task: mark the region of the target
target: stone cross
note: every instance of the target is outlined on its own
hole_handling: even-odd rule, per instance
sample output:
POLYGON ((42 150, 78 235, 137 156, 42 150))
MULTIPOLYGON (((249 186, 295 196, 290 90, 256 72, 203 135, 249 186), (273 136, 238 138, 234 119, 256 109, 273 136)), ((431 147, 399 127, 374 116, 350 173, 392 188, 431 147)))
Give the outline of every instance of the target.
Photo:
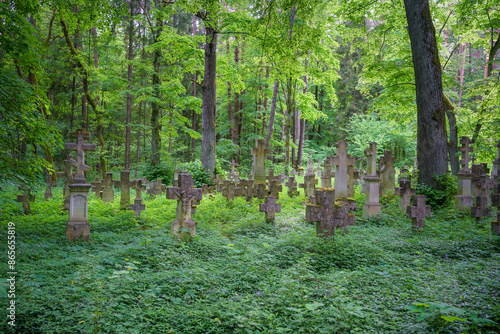
POLYGON ((266 214, 265 213, 266 222, 270 223, 275 221, 275 213, 277 213, 281 212, 281 204, 277 204, 276 202, 276 198, 272 196, 268 197, 265 197, 265 203, 260 203, 259 206, 259 211, 261 212, 265 212, 266 214))
POLYGON ((377 177, 376 170, 376 143, 371 141, 369 149, 365 149, 364 153, 367 158, 368 163, 367 168, 366 176, 364 176, 365 188, 365 202, 363 208, 363 217, 368 217, 375 216, 381 213, 381 206, 379 202, 379 186, 380 178, 377 177))
MULTIPOLYGON (((311 150, 309 153, 309 159, 307 163, 307 168, 305 176, 306 175, 315 174, 314 166, 314 162, 312 157, 313 153, 311 150)), ((300 167, 299 170, 300 172, 300 167)))
POLYGON ((401 167, 400 173, 398 179, 399 180, 404 179, 411 180, 411 178, 409 174, 408 166, 406 165, 404 165, 402 169, 401 167))
POLYGON ((335 144, 336 148, 336 156, 331 159, 332 165, 336 167, 335 176, 335 181, 334 186, 336 198, 348 198, 348 166, 354 166, 356 159, 353 157, 347 154, 347 144, 342 140, 335 144))
POLYGON ((253 180, 249 179, 242 179, 239 184, 240 188, 240 196, 244 196, 247 202, 250 202, 253 198, 253 188, 252 190, 253 184, 253 180))
POLYGON ((214 186, 208 186, 207 184, 203 184, 202 187, 202 194, 205 195, 209 194, 213 194, 215 190, 214 191, 214 186))
POLYGON ((216 190, 220 192, 221 191, 222 179, 220 174, 217 174, 213 181, 214 185, 216 190))
POLYGON ((17 195, 17 197, 16 201, 22 203, 22 207, 25 214, 30 214, 31 210, 29 202, 34 202, 35 200, 35 195, 31 195, 31 189, 29 189, 23 186, 19 186, 17 190, 23 191, 23 195, 17 195))
POLYGON ((497 180, 500 179, 500 140, 498 140, 497 144, 494 146, 497 147, 497 153, 496 158, 493 162, 492 166, 491 177, 493 180, 497 180))
POLYGON ((377 157, 376 142, 372 142, 371 141, 369 149, 365 149, 364 153, 367 158, 367 176, 373 177, 377 177, 376 169, 377 163, 377 157))
POLYGON ((386 192, 390 190, 394 192, 395 188, 395 172, 394 165, 395 159, 392 155, 392 151, 388 150, 384 150, 384 154, 380 159, 380 167, 379 169, 381 181, 380 184, 380 196, 384 195, 386 192))
POLYGON ((262 184, 255 184, 254 182, 253 187, 253 196, 259 198, 259 199, 263 199, 266 197, 267 193, 266 185, 261 183, 262 184))
POLYGON ((153 198, 158 195, 162 195, 161 194, 165 189, 166 186, 162 184, 162 179, 158 177, 156 182, 151 182, 150 185, 149 189, 147 190, 147 194, 149 194, 151 198, 153 198))
POLYGON ((497 214, 496 221, 491 222, 491 228, 492 232, 498 235, 500 235, 500 183, 497 178, 497 183, 491 196, 491 205, 497 208, 497 214))
POLYGON ((320 179, 322 174, 321 169, 321 160, 322 159, 318 158, 317 167, 317 178, 320 179))
POLYGON ((97 198, 101 198, 102 197, 102 193, 104 189, 104 187, 101 182, 99 176, 96 176, 95 179, 96 180, 89 183, 92 185, 92 190, 97 198))
POLYGON ((279 195, 280 193, 283 189, 282 185, 280 184, 278 180, 271 180, 270 183, 268 193, 270 196, 276 198, 274 199, 279 199, 279 195))
POLYGON ((331 178, 335 176, 332 172, 332 168, 331 164, 330 159, 326 159, 324 163, 324 170, 321 174, 321 187, 324 188, 332 188, 331 178))
POLYGON ((235 197, 235 185, 234 181, 228 180, 224 180, 224 183, 222 191, 222 195, 226 198, 226 202, 230 201, 234 201, 235 197))
POLYGON ((315 177, 315 174, 313 173, 304 176, 304 183, 299 184, 299 188, 303 188, 304 190, 304 194, 306 198, 310 198, 310 197, 314 199, 314 194, 317 183, 318 185, 318 181, 315 177))
POLYGON ((410 204, 411 196, 415 194, 415 189, 411 187, 411 181, 403 178, 398 180, 399 186, 399 188, 395 188, 395 194, 400 197, 399 198, 399 208, 405 210, 410 204))
POLYGON ((142 192, 146 190, 146 185, 144 184, 143 183, 141 179, 136 179, 131 186, 135 191, 136 193, 134 201, 134 202, 135 203, 130 205, 130 210, 133 210, 135 213, 135 215, 138 219, 140 216, 142 211, 145 210, 145 206, 142 202, 142 192))
POLYGON ((239 181, 239 173, 235 171, 235 166, 237 165, 233 159, 230 164, 232 166, 231 168, 231 172, 229 174, 229 179, 234 181, 236 183, 240 182, 239 181))
POLYGON ((44 195, 45 199, 50 199, 53 197, 52 192, 52 187, 56 187, 57 186, 57 182, 53 182, 52 179, 52 175, 50 172, 46 171, 46 183, 47 187, 45 192, 44 195))
POLYGON ((268 187, 270 186, 271 182, 271 181, 275 180, 274 170, 273 168, 269 168, 268 171, 268 176, 265 178, 267 179, 267 183, 268 187))
POLYGON ((463 145, 457 149, 461 152, 461 158, 460 163, 461 167, 459 171, 461 173, 470 173, 469 163, 471 162, 470 153, 472 153, 473 149, 470 145, 470 140, 469 138, 464 136, 460 140, 460 144, 463 145))
POLYGON ((167 187, 167 199, 177 199, 177 203, 176 220, 171 223, 171 234, 179 240, 188 240, 195 235, 195 231, 196 224, 192 221, 191 216, 193 210, 196 206, 193 207, 193 201, 202 201, 202 188, 194 188, 194 182, 191 175, 186 172, 180 172, 178 178, 177 187, 167 187))
MULTIPOLYGON (((483 175, 487 175, 489 172, 488 168, 486 163, 482 163, 475 165, 473 164, 471 168, 471 172, 472 176, 471 180, 472 182, 472 195, 473 197, 478 196, 480 196, 481 191, 481 187, 483 184, 483 182, 481 182, 481 178, 483 175)), ((488 177, 488 182, 490 182, 488 177)))
POLYGON ((252 148, 252 154, 254 157, 254 164, 253 168, 252 173, 254 180, 255 185, 261 184, 265 184, 266 180, 265 156, 269 154, 269 149, 265 149, 265 143, 264 139, 256 139, 256 147, 252 148))
POLYGON ((491 212, 491 208, 488 205, 488 197, 484 196, 476 196, 475 206, 471 207, 471 216, 472 218, 476 218, 476 223, 479 223, 484 216, 489 216, 491 212))
POLYGON ((288 189, 287 193, 289 197, 295 197, 300 195, 299 191, 297 189, 297 183, 294 176, 289 176, 288 181, 285 185, 289 188, 288 189))
POLYGON ((64 149, 72 151, 77 151, 77 161, 75 162, 72 161, 72 165, 76 167, 77 171, 73 181, 76 183, 87 184, 84 172, 89 172, 89 166, 85 164, 85 151, 95 151, 97 145, 93 144, 85 143, 85 139, 90 139, 90 134, 86 131, 81 129, 72 133, 70 137, 73 138, 77 138, 77 143, 64 143, 64 149))
POLYGON ((63 192, 64 202, 64 210, 68 210, 69 208, 70 196, 70 192, 69 185, 73 183, 73 167, 71 161, 74 161, 72 155, 70 154, 67 160, 64 160, 65 170, 63 173, 58 173, 59 176, 63 176, 64 178, 63 192))
POLYGON ((125 210, 130 208, 130 187, 134 185, 136 181, 134 180, 130 181, 130 171, 126 170, 120 172, 120 181, 115 180, 113 183, 115 188, 119 188, 121 189, 120 194, 120 210, 125 210))
POLYGON ((102 181, 104 186, 104 190, 102 192, 102 199, 103 203, 113 203, 115 195, 113 185, 114 180, 113 179, 113 173, 109 172, 105 174, 105 179, 102 181))
POLYGON ((408 206, 406 213, 407 217, 412 219, 412 228, 417 231, 423 229, 425 225, 425 218, 431 216, 431 207, 426 205, 426 199, 425 195, 413 195, 413 206, 408 206))

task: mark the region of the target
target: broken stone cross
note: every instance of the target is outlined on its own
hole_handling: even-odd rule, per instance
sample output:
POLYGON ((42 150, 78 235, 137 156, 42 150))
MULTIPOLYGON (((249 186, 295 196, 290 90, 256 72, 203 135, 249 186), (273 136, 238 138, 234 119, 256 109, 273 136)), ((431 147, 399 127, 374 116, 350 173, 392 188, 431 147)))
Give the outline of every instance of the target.
POLYGON ((85 151, 95 151, 97 145, 93 144, 85 143, 85 139, 89 139, 91 135, 87 131, 80 129, 79 130, 71 134, 71 138, 77 138, 77 143, 64 143, 64 149, 72 151, 77 151, 77 161, 71 161, 73 166, 77 167, 77 171, 72 181, 76 184, 87 184, 84 172, 89 172, 89 166, 85 164, 85 151))
POLYGON ((195 230, 196 225, 194 221, 191 220, 192 210, 197 208, 193 205, 193 201, 202 201, 202 188, 194 188, 194 182, 191 175, 186 172, 180 172, 178 176, 177 187, 167 187, 167 199, 176 199, 177 203, 176 220, 171 223, 171 234, 179 240, 188 241, 195 235, 196 229, 195 230))
POLYGON ((280 184, 278 180, 271 180, 270 183, 268 194, 272 197, 279 199, 279 195, 283 188, 281 184, 280 184))
POLYGON ((235 166, 237 165, 233 159, 230 164, 232 166, 231 168, 231 172, 229 174, 229 179, 234 181, 236 183, 240 182, 239 181, 239 173, 235 171, 235 166))
POLYGON ((219 191, 220 193, 222 184, 222 179, 220 174, 217 174, 213 181, 216 191, 219 191))
POLYGON ((114 187, 116 188, 120 188, 120 210, 125 210, 130 209, 130 186, 131 186, 136 182, 135 180, 131 181, 130 180, 130 171, 126 170, 120 172, 120 181, 115 180, 114 183, 114 187))
POLYGON ((297 183, 295 180, 295 176, 289 176, 288 180, 285 185, 288 189, 287 193, 289 197, 295 197, 300 195, 299 191, 297 189, 297 183))
POLYGON ((426 199, 425 195, 413 195, 413 206, 408 206, 406 213, 407 217, 412 219, 412 228, 417 231, 423 229, 425 225, 425 218, 431 216, 431 207, 426 205, 426 199))
POLYGON ((52 175, 47 169, 46 174, 46 183, 47 187, 45 192, 44 195, 45 199, 51 199, 53 196, 52 191, 52 187, 56 187, 57 186, 57 182, 52 181, 52 175))
POLYGON ((330 159, 326 159, 324 163, 324 170, 321 175, 321 187, 324 188, 332 188, 332 185, 331 180, 334 175, 332 172, 332 168, 331 164, 330 159))
POLYGON ((392 151, 388 150, 384 150, 384 154, 380 159, 380 168, 379 169, 381 181, 380 184, 380 195, 383 196, 386 192, 390 190, 394 192, 395 188, 395 172, 394 165, 395 159, 392 155, 392 151))
POLYGON ((335 144, 336 148, 336 156, 331 159, 332 165, 336 167, 335 174, 335 181, 334 186, 336 199, 337 198, 343 199, 348 197, 348 166, 354 166, 356 159, 353 157, 347 154, 347 144, 342 140, 335 144))
POLYGON ((106 173, 105 178, 103 181, 104 189, 102 193, 102 201, 105 203, 112 203, 114 202, 114 198, 113 179, 113 175, 111 172, 107 172, 109 173, 106 173))
POLYGON ((253 184, 253 180, 247 179, 242 179, 239 184, 240 188, 240 196, 244 196, 247 202, 249 202, 252 200, 253 196, 253 190, 252 188, 253 184))
POLYGON ((318 185, 318 181, 315 177, 314 173, 311 174, 306 174, 304 177, 304 183, 299 184, 299 188, 303 188, 304 190, 304 194, 307 200, 308 199, 314 201, 314 194, 317 183, 318 185))
MULTIPOLYGON (((309 153, 309 158, 307 162, 307 167, 306 174, 304 175, 308 175, 315 174, 314 166, 314 162, 312 157, 313 153, 311 150, 309 153)), ((298 174, 301 176, 303 175, 298 174)))
POLYGON ((101 181, 100 180, 99 176, 96 176, 95 179, 96 180, 89 183, 92 185, 92 190, 97 198, 102 198, 102 192, 104 188, 101 181))
POLYGON ((470 140, 469 138, 464 136, 460 140, 460 144, 463 145, 457 149, 461 152, 461 158, 460 163, 461 167, 459 171, 459 173, 470 173, 471 171, 469 167, 469 164, 471 161, 470 153, 472 153, 473 149, 470 145, 470 140))
POLYGON ((30 214, 31 210, 29 202, 34 202, 35 200, 35 195, 31 195, 31 189, 29 189, 24 186, 19 186, 18 189, 24 193, 21 195, 17 195, 17 197, 16 201, 22 203, 22 207, 25 214, 30 214))
POLYGON ((231 201, 233 201, 235 198, 235 185, 234 181, 229 180, 225 180, 222 182, 224 182, 222 191, 222 195, 226 198, 226 202, 231 201))
POLYGON ((272 196, 268 197, 265 197, 265 203, 260 203, 259 206, 259 211, 261 212, 265 212, 265 214, 266 222, 270 223, 275 221, 275 213, 277 213, 281 212, 281 204, 277 204, 276 202, 276 198, 272 196))
POLYGON ((411 181, 407 179, 399 179, 398 182, 399 184, 399 188, 395 188, 395 194, 400 197, 399 198, 399 208, 405 210, 410 204, 411 196, 415 194, 415 189, 411 187, 411 181))
POLYGON ((146 190, 146 185, 142 183, 142 179, 136 179, 131 185, 131 187, 135 190, 136 194, 135 197, 134 202, 135 203, 130 205, 130 209, 134 211, 135 215, 138 219, 140 216, 142 211, 145 210, 145 206, 142 202, 142 191, 146 190))
POLYGON ((261 184, 265 184, 266 182, 265 156, 269 154, 269 149, 265 149, 265 143, 264 139, 256 139, 256 147, 252 148, 252 154, 254 157, 254 164, 253 168, 252 173, 254 180, 255 185, 261 184))
POLYGON ((381 213, 381 206, 379 202, 379 186, 380 178, 377 177, 376 170, 376 154, 377 154, 375 142, 371 142, 369 148, 365 149, 364 153, 367 158, 368 163, 367 166, 367 174, 364 178, 365 184, 365 202, 363 208, 363 217, 375 216, 381 213))

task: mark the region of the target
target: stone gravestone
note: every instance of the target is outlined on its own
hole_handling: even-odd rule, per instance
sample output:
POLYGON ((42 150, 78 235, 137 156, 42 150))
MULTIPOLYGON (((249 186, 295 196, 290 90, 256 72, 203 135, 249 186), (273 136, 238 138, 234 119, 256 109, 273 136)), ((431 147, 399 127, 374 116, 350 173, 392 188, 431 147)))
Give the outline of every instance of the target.
POLYGON ((281 184, 280 184, 278 180, 273 180, 269 182, 271 183, 270 184, 269 188, 268 193, 271 197, 273 197, 277 200, 279 199, 279 195, 283 188, 281 184))
POLYGON ((85 151, 95 151, 96 145, 85 143, 85 139, 90 139, 90 134, 86 131, 81 129, 71 134, 71 138, 77 138, 77 143, 64 143, 64 147, 66 150, 77 151, 77 160, 75 164, 72 160, 73 167, 74 166, 78 169, 73 179, 73 184, 69 185, 70 191, 69 220, 66 226, 66 235, 69 240, 76 240, 80 238, 88 241, 90 234, 90 226, 88 222, 88 198, 91 185, 87 183, 84 172, 89 170, 89 166, 85 164, 85 151))
POLYGON ((44 194, 44 197, 47 201, 47 199, 51 199, 53 196, 52 191, 52 187, 56 187, 57 186, 57 182, 52 181, 52 174, 47 171, 46 172, 46 186, 47 184, 46 190, 44 194))
POLYGON ((336 228, 354 224, 355 218, 354 214, 349 214, 349 206, 342 202, 335 202, 335 192, 332 188, 322 190, 318 189, 315 192, 315 204, 308 204, 306 208, 306 222, 311 223, 316 223, 316 235, 327 238, 328 237, 334 237, 336 228))
POLYGON ((365 149, 364 153, 367 158, 367 174, 364 178, 366 188, 365 193, 365 202, 363 208, 363 217, 368 217, 375 216, 381 213, 381 206, 379 202, 379 186, 380 178, 377 177, 376 168, 376 143, 371 141, 369 149, 365 149))
POLYGON ((130 180, 130 171, 126 170, 120 172, 120 181, 115 180, 113 183, 115 188, 119 188, 121 189, 120 194, 120 210, 125 210, 130 209, 130 187, 136 182, 135 180, 131 181, 130 180))
POLYGON ((289 188, 288 189, 287 193, 289 197, 295 197, 300 195, 299 191, 297 189, 297 183, 294 176, 289 176, 288 181, 285 185, 289 188))
POLYGON ((475 200, 475 204, 471 209, 471 216, 472 218, 476 218, 476 223, 479 224, 483 216, 484 217, 490 215, 491 211, 491 209, 488 205, 488 197, 482 196, 476 196, 475 200))
POLYGON ((303 188, 304 190, 304 194, 307 200, 308 199, 314 201, 314 195, 316 187, 317 183, 318 185, 318 181, 315 177, 315 173, 309 174, 305 173, 307 174, 304 177, 304 183, 299 184, 299 188, 303 188))
POLYGON ((496 145, 495 145, 497 148, 497 153, 496 158, 493 162, 492 166, 491 177, 494 180, 499 180, 500 178, 500 141, 499 139, 496 145))
POLYGON ((203 195, 214 194, 215 191, 214 186, 208 186, 207 184, 203 184, 202 187, 202 193, 203 195))
POLYGON ((176 220, 171 223, 171 234, 179 240, 190 240, 195 235, 196 229, 196 223, 191 219, 192 211, 197 207, 193 205, 193 201, 202 201, 202 188, 194 188, 194 182, 191 175, 186 172, 180 172, 178 178, 177 187, 167 187, 167 199, 176 199, 177 203, 176 220))
POLYGON ((231 171, 228 176, 229 178, 229 180, 231 180, 235 182, 235 184, 239 182, 239 173, 235 171, 235 166, 237 165, 233 159, 230 164, 232 167, 231 166, 231 171))
POLYGON ((400 197, 399 198, 399 208, 403 210, 407 210, 405 209, 410 205, 411 195, 412 197, 415 193, 415 189, 411 187, 411 181, 403 178, 398 180, 399 186, 400 187, 395 189, 395 194, 400 197))
POLYGON ((102 193, 104 189, 104 188, 101 181, 100 180, 99 176, 96 176, 95 179, 96 180, 89 183, 92 185, 92 190, 97 198, 102 198, 102 193))
POLYGON ((253 180, 247 179, 241 179, 239 184, 240 190, 240 196, 244 196, 247 202, 250 202, 253 198, 253 188, 252 190, 253 184, 253 180))
POLYGON ((265 184, 266 182, 265 156, 269 154, 269 149, 265 149, 265 143, 264 139, 256 139, 256 147, 252 149, 252 153, 254 161, 252 172, 254 183, 256 185, 261 184, 265 184))
POLYGON ((221 192, 222 181, 223 181, 220 174, 217 174, 214 179, 213 181, 216 191, 221 192))
POLYGON ((70 199, 69 185, 73 183, 73 173, 72 166, 73 168, 71 161, 74 161, 73 157, 70 153, 68 160, 64 160, 65 170, 64 172, 58 172, 57 175, 59 177, 63 177, 64 179, 63 191, 64 205, 64 210, 68 210, 69 208, 69 197, 70 199))
POLYGON ((275 221, 275 213, 277 213, 281 212, 281 204, 277 204, 276 202, 276 198, 272 196, 268 197, 265 197, 265 203, 260 203, 259 206, 259 211, 261 212, 265 212, 266 214, 265 213, 266 222, 270 223, 275 221))
POLYGON ((269 188, 271 184, 271 180, 272 181, 277 179, 275 175, 274 174, 274 170, 273 168, 269 168, 268 170, 268 174, 266 178, 267 180, 267 185, 269 188))
POLYGON ((496 221, 491 222, 491 228, 492 232, 498 235, 500 235, 500 184, 497 178, 497 183, 495 187, 494 186, 494 191, 492 195, 491 196, 491 200, 492 206, 496 207, 497 209, 497 214, 496 221))
POLYGON ((21 195, 17 195, 17 197, 16 201, 22 203, 22 208, 25 214, 30 214, 31 212, 31 208, 29 203, 35 201, 35 195, 31 195, 31 189, 29 189, 23 186, 19 186, 18 189, 24 193, 21 195))
POLYGON ((142 179, 138 179, 131 182, 133 183, 130 186, 135 190, 135 195, 134 204, 130 204, 130 210, 133 210, 135 213, 135 215, 138 219, 140 216, 142 211, 145 210, 145 206, 142 202, 142 192, 146 190, 146 185, 142 183, 142 179))
POLYGON ((104 188, 102 192, 102 199, 103 203, 113 203, 114 201, 115 193, 114 195, 113 180, 113 175, 111 172, 107 172, 109 173, 106 173, 105 178, 103 181, 104 188))
POLYGON ((147 194, 150 195, 150 198, 153 198, 159 195, 161 195, 164 190, 165 190, 166 186, 162 184, 162 179, 160 178, 158 178, 156 182, 151 182, 150 185, 149 189, 147 190, 147 194))
POLYGON ((335 193, 336 198, 344 199, 348 197, 348 166, 354 166, 356 159, 353 157, 347 154, 347 144, 342 140, 335 144, 336 148, 336 156, 331 158, 332 166, 335 166, 335 181, 334 185, 335 193))
POLYGON ((326 159, 324 163, 324 170, 321 175, 321 187, 324 188, 332 188, 332 184, 331 180, 334 175, 332 172, 332 168, 331 164, 330 159, 326 159))
MULTIPOLYGON (((315 174, 314 163, 313 159, 312 157, 313 153, 311 150, 309 153, 309 158, 307 162, 307 168, 305 176, 306 175, 311 175, 315 174)), ((299 171, 299 174, 301 177, 300 173, 299 171)), ((300 171, 300 169, 298 170, 300 171)))
POLYGON ((234 181, 228 180, 224 180, 223 183, 224 181, 222 192, 222 197, 223 195, 226 199, 226 202, 230 201, 234 201, 235 197, 235 185, 234 181))
POLYGON ((386 192, 390 190, 394 193, 395 187, 395 172, 394 165, 395 159, 392 155, 392 151, 388 150, 384 150, 384 155, 380 159, 379 169, 380 175, 380 196, 384 196, 386 192))
POLYGON ((462 146, 458 148, 461 153, 461 158, 460 162, 461 168, 457 174, 458 182, 457 196, 455 198, 456 209, 464 209, 472 207, 473 203, 472 192, 472 175, 470 167, 469 169, 470 157, 470 153, 473 152, 473 148, 470 145, 470 141, 468 137, 463 137, 459 140, 462 146))
POLYGON ((406 213, 407 217, 412 219, 412 228, 417 231, 422 230, 425 225, 425 218, 431 216, 431 207, 426 205, 426 199, 425 195, 413 195, 413 206, 408 206, 406 213))
POLYGON ((267 192, 266 185, 261 183, 262 184, 254 184, 253 187, 253 197, 256 197, 260 199, 263 199, 267 196, 267 192))
POLYGON ((474 197, 479 196, 479 195, 481 191, 480 189, 481 185, 481 176, 489 173, 489 171, 486 163, 481 163, 476 165, 473 164, 471 168, 472 178, 471 177, 472 187, 472 196, 474 197))
POLYGON ((354 171, 355 173, 354 165, 349 165, 347 169, 347 194, 348 198, 353 198, 355 194, 355 182, 354 171))
POLYGON ((321 160, 322 159, 318 158, 317 167, 317 174, 316 174, 318 179, 321 179, 322 175, 321 164, 321 160))

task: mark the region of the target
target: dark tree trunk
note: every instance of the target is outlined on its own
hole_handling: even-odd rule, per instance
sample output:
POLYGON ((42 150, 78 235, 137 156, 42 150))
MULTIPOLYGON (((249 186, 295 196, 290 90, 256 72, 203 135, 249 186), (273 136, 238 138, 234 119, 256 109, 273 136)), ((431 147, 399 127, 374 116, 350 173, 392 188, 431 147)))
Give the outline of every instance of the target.
POLYGON ((459 171, 459 159, 457 155, 458 149, 458 133, 457 128, 456 117, 454 112, 454 108, 452 104, 444 94, 443 99, 444 103, 447 117, 448 117, 448 121, 450 133, 450 138, 448 144, 448 155, 450 163, 452 173, 455 174, 459 171))
MULTIPOLYGON (((160 162, 161 139, 160 134, 161 125, 160 124, 160 104, 156 101, 152 103, 151 120, 152 136, 151 141, 152 147, 151 166, 157 166, 160 162)), ((154 52, 154 57, 153 66, 154 70, 152 78, 152 82, 153 86, 155 99, 160 100, 160 67, 161 49, 157 48, 154 52)), ((156 30, 154 38, 154 43, 158 42, 158 39, 161 34, 163 24, 163 20, 158 16, 156 30)), ((155 2, 156 7, 159 8, 161 3, 157 0, 155 2)))
MULTIPOLYGON (((238 120, 239 114, 238 115, 240 105, 239 100, 239 94, 235 92, 234 97, 234 104, 233 123, 232 136, 233 144, 238 145, 238 136, 239 124, 238 120)), ((235 46, 234 59, 236 66, 238 66, 239 60, 239 48, 238 39, 236 36, 235 41, 236 41, 235 46)))
POLYGON ((267 133, 265 143, 265 147, 268 148, 273 131, 274 122, 277 99, 277 98, 279 87, 279 81, 277 80, 276 79, 273 91, 273 96, 272 100, 270 113, 268 125, 267 129, 267 133))
POLYGON ((432 20, 428 0, 404 0, 411 44, 415 76, 417 113, 417 154, 419 174, 419 182, 426 184, 433 188, 438 188, 437 181, 432 177, 442 175, 447 172, 447 142, 445 110, 442 85, 441 68, 435 34, 435 30, 432 20))
POLYGON ((87 122, 87 116, 86 99, 85 94, 83 94, 81 98, 81 115, 82 119, 81 126, 82 129, 88 129, 87 122))
POLYGON ((130 7, 129 23, 128 32, 128 58, 129 62, 128 67, 128 87, 127 100, 126 119, 125 154, 125 170, 130 170, 130 157, 131 135, 132 108, 132 95, 130 92, 132 88, 133 71, 132 62, 134 57, 133 52, 133 39, 134 27, 133 10, 133 6, 131 2, 130 7))
MULTIPOLYGON (((139 162, 140 154, 140 142, 141 132, 141 128, 139 125, 138 129, 137 130, 137 134, 136 161, 136 166, 135 177, 137 177, 138 166, 139 162)), ((139 115, 138 121, 138 123, 140 126, 141 122, 142 104, 142 101, 139 102, 139 106, 138 117, 139 115)))
MULTIPOLYGON (((196 82, 197 78, 197 74, 195 71, 194 75, 193 88, 193 96, 197 98, 197 84, 196 82)), ((193 15, 192 20, 192 36, 196 36, 196 17, 197 16, 193 15)), ((196 132, 196 113, 194 109, 192 112, 192 130, 196 132)), ((191 152, 192 158, 194 161, 195 157, 195 138, 191 138, 191 152)))
POLYGON ((70 127, 70 132, 73 131, 74 114, 76 102, 76 97, 75 93, 76 85, 76 76, 77 75, 73 76, 72 85, 71 105, 70 127))

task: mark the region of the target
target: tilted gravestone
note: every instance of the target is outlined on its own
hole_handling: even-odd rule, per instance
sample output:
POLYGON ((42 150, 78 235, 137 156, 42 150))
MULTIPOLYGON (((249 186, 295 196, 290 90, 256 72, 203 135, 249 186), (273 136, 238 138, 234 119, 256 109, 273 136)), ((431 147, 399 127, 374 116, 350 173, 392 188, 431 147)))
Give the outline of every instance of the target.
POLYGON ((395 189, 395 194, 400 197, 399 198, 399 208, 405 210, 410 204, 411 198, 415 193, 415 189, 411 187, 411 181, 407 179, 399 179, 398 182, 400 187, 395 189))
POLYGON ((493 162, 492 165, 491 178, 494 180, 499 180, 500 178, 500 140, 498 140, 497 144, 494 146, 497 147, 497 153, 496 158, 493 162))
POLYGON ((282 185, 280 184, 278 180, 272 180, 271 182, 270 180, 270 185, 268 190, 268 194, 278 200, 279 199, 279 195, 280 193, 283 189, 282 185))
POLYGON ((332 184, 331 180, 334 176, 331 164, 330 159, 326 159, 324 163, 324 170, 321 175, 321 187, 324 188, 332 188, 332 184))
POLYGON ((147 194, 150 195, 150 198, 153 198, 157 196, 162 194, 163 190, 164 192, 166 188, 166 186, 162 184, 162 179, 160 178, 158 178, 156 182, 151 182, 150 185, 149 189, 147 190, 147 194))
POLYGON ((235 185, 234 181, 230 180, 225 180, 223 181, 222 196, 224 196, 226 198, 226 202, 231 201, 233 201, 235 198, 235 185))
POLYGON ((413 206, 408 206, 406 213, 407 217, 412 219, 412 228, 417 231, 422 230, 425 225, 425 218, 431 216, 431 207, 426 205, 426 195, 413 195, 413 206))
POLYGON ((276 198, 272 196, 268 197, 265 197, 265 203, 260 203, 259 206, 259 210, 260 212, 264 212, 266 213, 265 218, 266 218, 266 222, 270 223, 275 221, 275 213, 277 213, 281 212, 281 204, 277 204, 276 202, 276 198))
POLYGON ((191 217, 193 211, 196 207, 193 202, 202 200, 202 188, 194 188, 194 182, 191 175, 186 172, 180 172, 178 178, 177 187, 167 187, 167 199, 176 199, 177 203, 176 220, 171 223, 171 234, 179 240, 187 241, 196 234, 196 224, 191 217))
POLYGON ((365 202, 363 208, 363 217, 368 217, 375 216, 381 213, 381 206, 379 202, 379 186, 380 178, 377 177, 376 168, 376 160, 377 158, 376 143, 371 141, 369 149, 365 149, 364 153, 367 158, 368 163, 367 166, 367 175, 363 178, 366 184, 365 197, 365 202))
POLYGON ((384 150, 384 154, 380 159, 379 170, 381 182, 380 180, 380 195, 383 196, 389 190, 394 192, 395 188, 395 172, 394 165, 395 159, 392 155, 392 151, 388 150, 384 150))
POLYGON ((140 216, 142 211, 145 210, 145 204, 142 203, 142 192, 146 190, 146 185, 144 184, 143 183, 141 179, 137 179, 137 180, 132 181, 131 188, 135 190, 135 194, 134 204, 130 204, 130 210, 133 210, 135 213, 135 215, 138 219, 140 216))
POLYGON ((289 176, 288 181, 285 185, 289 188, 288 189, 287 193, 289 197, 295 197, 300 195, 299 191, 297 189, 297 183, 294 176, 289 176))
POLYGON ((249 202, 253 199, 253 180, 249 179, 241 179, 239 184, 240 190, 239 189, 240 196, 245 197, 246 201, 249 202))
POLYGON ((470 139, 467 137, 463 137, 459 140, 462 146, 458 148, 461 153, 461 158, 460 162, 461 168, 457 174, 458 182, 457 196, 455 198, 456 209, 464 209, 472 207, 473 203, 472 190, 472 175, 470 167, 469 169, 470 157, 470 153, 473 152, 473 148, 470 145, 470 139))
POLYGON ((101 196, 103 203, 113 203, 115 195, 113 185, 113 175, 111 172, 107 172, 109 173, 106 173, 105 178, 103 181, 104 188, 102 192, 102 196, 101 196))
POLYGON ((114 180, 113 184, 115 188, 120 188, 120 210, 125 210, 130 209, 130 188, 136 181, 134 180, 130 181, 130 171, 126 170, 124 171, 120 171, 120 181, 114 180))
POLYGON ((52 187, 56 187, 58 182, 52 181, 52 174, 47 171, 46 172, 46 190, 44 194, 44 198, 47 199, 51 199, 53 196, 52 191, 52 187))
POLYGON ((252 154, 254 157, 254 162, 252 172, 254 183, 256 185, 261 184, 265 184, 266 182, 265 156, 269 154, 269 149, 265 149, 265 143, 264 139, 256 139, 256 147, 252 148, 252 154))
POLYGON ((491 222, 491 229, 493 233, 498 234, 500 235, 500 184, 497 178, 497 183, 495 187, 494 186, 494 191, 492 195, 491 196, 491 205, 497 208, 497 214, 496 221, 491 222))
POLYGON ((21 195, 17 195, 17 197, 16 201, 22 203, 22 208, 25 214, 30 214, 31 212, 30 202, 34 202, 35 200, 35 195, 31 195, 31 189, 28 188, 24 186, 19 186, 18 189, 24 193, 21 195))
POLYGON ((310 174, 306 174, 304 177, 304 183, 299 184, 299 188, 303 188, 304 190, 304 194, 306 198, 312 201, 314 201, 314 195, 316 187, 317 183, 318 185, 318 181, 315 177, 314 173, 310 174))
POLYGON ((331 158, 332 166, 335 166, 335 180, 334 185, 336 199, 337 198, 343 199, 348 197, 348 166, 354 166, 356 159, 353 157, 347 154, 347 144, 342 140, 335 144, 336 148, 336 156, 331 158))
POLYGON ((95 179, 96 180, 89 183, 92 185, 92 191, 95 195, 98 198, 102 198, 102 193, 104 189, 104 188, 101 181, 100 180, 99 176, 96 176, 95 179))
POLYGON ((73 182, 70 186, 69 220, 66 226, 66 235, 69 240, 76 240, 80 238, 88 241, 90 234, 90 226, 88 222, 88 198, 91 185, 87 183, 84 172, 89 170, 89 166, 85 164, 85 151, 95 151, 97 145, 85 143, 85 139, 90 139, 90 134, 86 131, 81 129, 72 133, 71 137, 77 139, 77 143, 64 143, 65 150, 77 151, 77 162, 72 161, 73 166, 77 167, 77 171, 73 178, 73 182))
POLYGON ((306 222, 311 223, 316 223, 316 235, 327 238, 330 237, 334 237, 336 227, 345 227, 349 225, 354 225, 355 221, 355 216, 349 213, 349 206, 342 202, 335 202, 335 191, 330 188, 326 189, 317 189, 315 192, 315 204, 308 204, 306 208, 306 222))

